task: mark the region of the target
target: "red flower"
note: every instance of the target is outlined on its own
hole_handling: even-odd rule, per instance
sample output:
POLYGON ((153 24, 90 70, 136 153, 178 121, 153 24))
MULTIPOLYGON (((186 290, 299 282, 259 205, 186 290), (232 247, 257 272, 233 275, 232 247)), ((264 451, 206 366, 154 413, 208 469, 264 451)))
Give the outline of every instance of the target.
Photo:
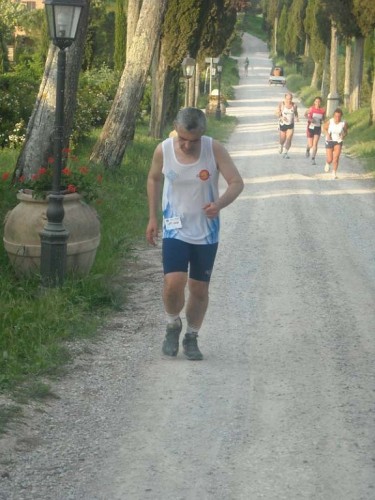
POLYGON ((69 184, 67 187, 68 192, 71 193, 75 193, 77 191, 76 186, 72 185, 74 184, 69 184))
POLYGON ((5 181, 9 178, 10 173, 8 172, 6 172, 2 174, 2 180, 5 181))
POLYGON ((71 149, 69 148, 63 148, 62 151, 62 153, 68 155, 71 151, 71 149))
POLYGON ((47 161, 49 164, 53 164, 55 160, 54 159, 53 157, 49 157, 47 161))
POLYGON ((89 168, 86 166, 82 166, 79 168, 79 172, 85 175, 86 174, 89 172, 89 168))
POLYGON ((62 172, 63 174, 68 176, 72 174, 71 168, 70 170, 68 167, 64 167, 66 168, 62 169, 62 172))
POLYGON ((20 183, 23 183, 25 180, 26 179, 24 175, 21 175, 18 180, 20 183))
POLYGON ((38 174, 42 175, 47 173, 47 169, 48 168, 42 167, 38 170, 38 174))
POLYGON ((32 174, 31 179, 33 180, 37 180, 39 177, 39 175, 37 174, 32 174))

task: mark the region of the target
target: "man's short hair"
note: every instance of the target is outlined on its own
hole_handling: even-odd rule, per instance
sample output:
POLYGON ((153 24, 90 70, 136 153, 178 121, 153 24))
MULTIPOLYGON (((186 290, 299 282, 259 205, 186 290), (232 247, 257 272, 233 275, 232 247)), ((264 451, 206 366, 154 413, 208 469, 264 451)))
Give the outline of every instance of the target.
POLYGON ((190 107, 186 107, 181 109, 178 113, 175 120, 175 126, 180 126, 188 131, 195 130, 199 130, 203 134, 206 129, 206 117, 203 111, 197 108, 190 107))

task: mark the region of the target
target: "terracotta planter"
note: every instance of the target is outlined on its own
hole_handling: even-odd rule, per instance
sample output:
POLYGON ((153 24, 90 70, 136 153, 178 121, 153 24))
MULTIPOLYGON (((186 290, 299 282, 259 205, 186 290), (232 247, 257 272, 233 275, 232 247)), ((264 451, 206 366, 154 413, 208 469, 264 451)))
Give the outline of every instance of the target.
MULTIPOLYGON (((6 250, 17 275, 21 276, 40 271, 40 257, 41 251, 40 234, 46 223, 47 200, 34 199, 30 193, 18 193, 17 197, 20 203, 6 215, 3 242, 6 250)), ((94 262, 96 253, 100 240, 100 223, 96 212, 93 208, 82 201, 78 193, 64 195, 64 208, 65 214, 63 223, 65 228, 69 231, 69 235, 67 247, 67 272, 83 276, 88 274, 94 262)))

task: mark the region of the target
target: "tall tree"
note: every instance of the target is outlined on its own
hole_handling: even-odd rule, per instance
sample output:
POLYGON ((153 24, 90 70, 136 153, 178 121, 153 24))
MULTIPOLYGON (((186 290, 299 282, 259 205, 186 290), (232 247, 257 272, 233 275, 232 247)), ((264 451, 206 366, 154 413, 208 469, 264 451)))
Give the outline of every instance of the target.
MULTIPOLYGON (((28 177, 34 173, 42 166, 46 166, 49 157, 53 156, 54 140, 54 128, 56 101, 56 86, 58 49, 51 44, 49 50, 42 79, 34 108, 27 127, 26 138, 17 160, 16 171, 17 176, 22 174, 28 177)), ((71 47, 67 49, 66 77, 65 104, 64 113, 65 117, 64 138, 64 145, 68 145, 73 123, 73 117, 75 109, 79 75, 82 59, 88 23, 90 0, 88 1, 82 12, 76 40, 71 47)))
POLYGON ((299 55, 303 53, 305 38, 304 22, 307 0, 294 0, 288 10, 287 23, 287 28, 285 32, 284 47, 284 52, 287 59, 294 60, 299 55))
POLYGON ((126 48, 126 52, 128 56, 130 49, 133 38, 135 34, 143 0, 127 0, 128 5, 127 10, 127 31, 126 48))
MULTIPOLYGON (((353 13, 355 17, 358 26, 363 37, 368 36, 372 33, 375 28, 375 2, 369 2, 366 0, 353 0, 353 13)), ((370 121, 371 124, 374 123, 375 111, 375 78, 373 74, 373 86, 371 102, 370 121)), ((354 100, 356 97, 351 98, 351 105, 355 104, 354 100)))
POLYGON ((198 0, 169 0, 162 29, 161 39, 154 57, 152 68, 152 101, 150 125, 150 136, 157 138, 161 137, 165 122, 168 107, 167 98, 175 95, 169 84, 177 82, 181 72, 181 63, 188 52, 192 57, 196 57, 201 37, 202 28, 207 19, 209 3, 198 0))
POLYGON ((127 57, 126 63, 113 104, 99 138, 93 149, 91 160, 97 163, 101 163, 107 168, 114 170, 120 166, 126 149, 134 134, 136 118, 140 101, 142 97, 155 48, 160 37, 162 23, 168 0, 143 0, 136 30, 127 57))
POLYGON ((306 14, 304 24, 306 35, 310 40, 309 47, 310 54, 314 62, 314 70, 310 85, 314 87, 318 88, 319 84, 319 78, 323 78, 325 57, 326 51, 330 44, 330 23, 329 19, 322 10, 320 0, 310 0, 307 5, 306 10, 306 14))

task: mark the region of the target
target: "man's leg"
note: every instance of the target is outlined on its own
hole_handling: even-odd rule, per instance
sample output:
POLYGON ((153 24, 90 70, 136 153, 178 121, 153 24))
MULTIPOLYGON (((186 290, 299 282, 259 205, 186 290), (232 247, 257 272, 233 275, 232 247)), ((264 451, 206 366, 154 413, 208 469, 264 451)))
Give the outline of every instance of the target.
POLYGON ((167 324, 166 327, 166 335, 162 347, 163 353, 170 356, 176 356, 179 348, 179 338, 182 328, 182 323, 180 318, 180 314, 184 306, 185 297, 184 292, 187 279, 187 273, 178 272, 167 273, 164 277, 163 298, 167 324))
POLYGON ((193 280, 195 279, 188 279, 189 296, 186 308, 186 317, 188 325, 197 329, 194 331, 198 332, 203 322, 204 317, 208 306, 208 292, 209 284, 208 282, 193 280))
POLYGON ((284 147, 284 158, 289 158, 288 152, 291 146, 292 138, 294 133, 294 129, 288 129, 286 132, 286 139, 284 147))
POLYGON ((283 149, 286 138, 286 132, 280 129, 279 132, 279 145, 280 143, 279 149, 279 153, 281 154, 283 153, 283 149))
POLYGON ((208 305, 208 292, 209 282, 200 281, 189 278, 188 282, 189 294, 185 312, 186 313, 187 327, 185 336, 183 340, 183 345, 184 353, 188 359, 197 361, 203 359, 203 356, 198 347, 197 339, 199 330, 203 322, 208 305))
POLYGON ((217 250, 219 244, 211 244, 209 245, 198 245, 192 246, 191 252, 190 269, 188 282, 189 296, 185 309, 187 322, 187 328, 183 343, 184 354, 191 360, 202 360, 203 356, 198 347, 197 339, 199 330, 203 322, 208 305, 208 297, 209 283, 213 268, 217 250))

